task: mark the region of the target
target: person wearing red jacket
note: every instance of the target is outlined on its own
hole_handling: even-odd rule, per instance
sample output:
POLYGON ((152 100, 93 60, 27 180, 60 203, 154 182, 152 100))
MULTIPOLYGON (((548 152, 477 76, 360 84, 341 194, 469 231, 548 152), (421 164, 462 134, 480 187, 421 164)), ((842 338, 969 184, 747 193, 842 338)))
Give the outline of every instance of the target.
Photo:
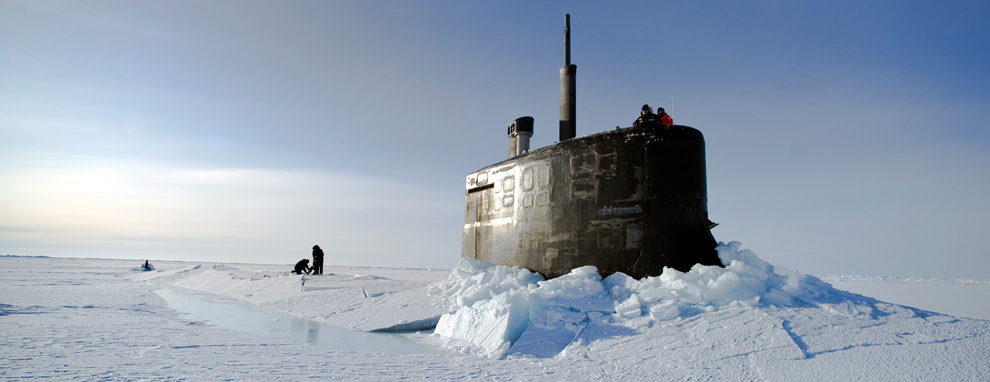
POLYGON ((671 126, 673 125, 673 121, 669 114, 666 113, 664 108, 658 106, 657 111, 657 116, 658 114, 660 120, 660 124, 663 126, 671 126))

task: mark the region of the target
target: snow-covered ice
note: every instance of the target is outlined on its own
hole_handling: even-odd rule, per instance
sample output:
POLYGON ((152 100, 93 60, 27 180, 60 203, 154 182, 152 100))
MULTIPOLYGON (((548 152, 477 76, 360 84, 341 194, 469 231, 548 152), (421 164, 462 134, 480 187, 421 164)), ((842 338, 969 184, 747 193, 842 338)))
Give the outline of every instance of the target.
POLYGON ((990 321, 959 317, 892 303, 835 288, 830 282, 856 286, 895 285, 884 292, 908 305, 912 294, 928 285, 938 285, 943 305, 967 306, 970 317, 986 317, 988 300, 973 300, 949 287, 961 285, 978 294, 990 291, 990 283, 980 280, 935 283, 833 276, 824 280, 769 264, 734 242, 718 247, 726 268, 697 266, 687 273, 668 269, 660 276, 636 280, 619 273, 602 279, 593 267, 581 267, 551 281, 526 270, 463 259, 455 270, 331 267, 321 276, 288 275, 289 265, 225 264, 152 261, 155 271, 135 270, 136 261, 2 257, 0 276, 0 378, 32 378, 152 380, 291 379, 311 378, 361 380, 436 379, 483 380, 596 380, 621 378, 635 380, 988 380, 990 369, 990 321), (238 327, 240 322, 271 319, 241 311, 235 306, 189 308, 162 294, 185 289, 225 296, 276 315, 288 315, 316 325, 331 325, 357 332, 388 331, 382 344, 360 349, 313 343, 281 334, 238 327), (237 317, 231 325, 191 314, 189 310, 221 310, 237 317), (409 351, 388 351, 392 339, 414 344, 409 351), (897 296, 899 288, 911 293, 897 296))

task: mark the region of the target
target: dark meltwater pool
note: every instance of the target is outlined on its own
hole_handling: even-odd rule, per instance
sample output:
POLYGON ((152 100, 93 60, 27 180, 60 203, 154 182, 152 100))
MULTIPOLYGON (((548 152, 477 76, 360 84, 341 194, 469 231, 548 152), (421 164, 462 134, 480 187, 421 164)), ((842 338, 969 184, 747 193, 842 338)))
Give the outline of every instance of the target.
POLYGON ((223 296, 175 287, 165 287, 154 292, 161 297, 174 309, 182 313, 190 320, 199 321, 226 329, 252 333, 271 334, 288 337, 297 341, 339 350, 379 352, 397 354, 437 353, 438 349, 417 343, 408 338, 409 334, 386 334, 351 331, 343 328, 266 310, 246 302, 223 296))

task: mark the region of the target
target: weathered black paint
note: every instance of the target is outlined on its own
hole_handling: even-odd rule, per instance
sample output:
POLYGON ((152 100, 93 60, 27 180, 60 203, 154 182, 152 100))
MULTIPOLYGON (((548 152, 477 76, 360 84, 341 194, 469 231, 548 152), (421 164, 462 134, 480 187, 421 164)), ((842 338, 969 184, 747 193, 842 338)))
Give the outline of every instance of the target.
POLYGON ((686 271, 695 264, 720 265, 708 220, 704 138, 698 130, 683 125, 655 128, 614 130, 563 141, 484 168, 467 177, 465 222, 462 255, 498 264, 523 267, 552 278, 565 274, 575 267, 594 265, 604 277, 619 271, 637 278, 661 274, 664 266, 686 271))

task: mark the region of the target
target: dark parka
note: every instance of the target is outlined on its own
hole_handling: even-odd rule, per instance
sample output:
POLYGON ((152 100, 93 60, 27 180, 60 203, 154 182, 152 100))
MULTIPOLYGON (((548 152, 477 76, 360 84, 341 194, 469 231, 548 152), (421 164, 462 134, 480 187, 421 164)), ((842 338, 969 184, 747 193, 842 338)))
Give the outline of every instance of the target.
POLYGON ((323 267, 324 253, 321 248, 317 244, 313 248, 313 274, 323 274, 323 267))
POLYGON ((309 265, 308 267, 309 259, 303 259, 296 263, 295 267, 294 268, 293 273, 299 274, 303 274, 304 273, 309 274, 310 270, 309 265))
POLYGON ((633 124, 633 128, 649 128, 658 127, 660 123, 657 115, 652 113, 648 113, 640 116, 633 124))

